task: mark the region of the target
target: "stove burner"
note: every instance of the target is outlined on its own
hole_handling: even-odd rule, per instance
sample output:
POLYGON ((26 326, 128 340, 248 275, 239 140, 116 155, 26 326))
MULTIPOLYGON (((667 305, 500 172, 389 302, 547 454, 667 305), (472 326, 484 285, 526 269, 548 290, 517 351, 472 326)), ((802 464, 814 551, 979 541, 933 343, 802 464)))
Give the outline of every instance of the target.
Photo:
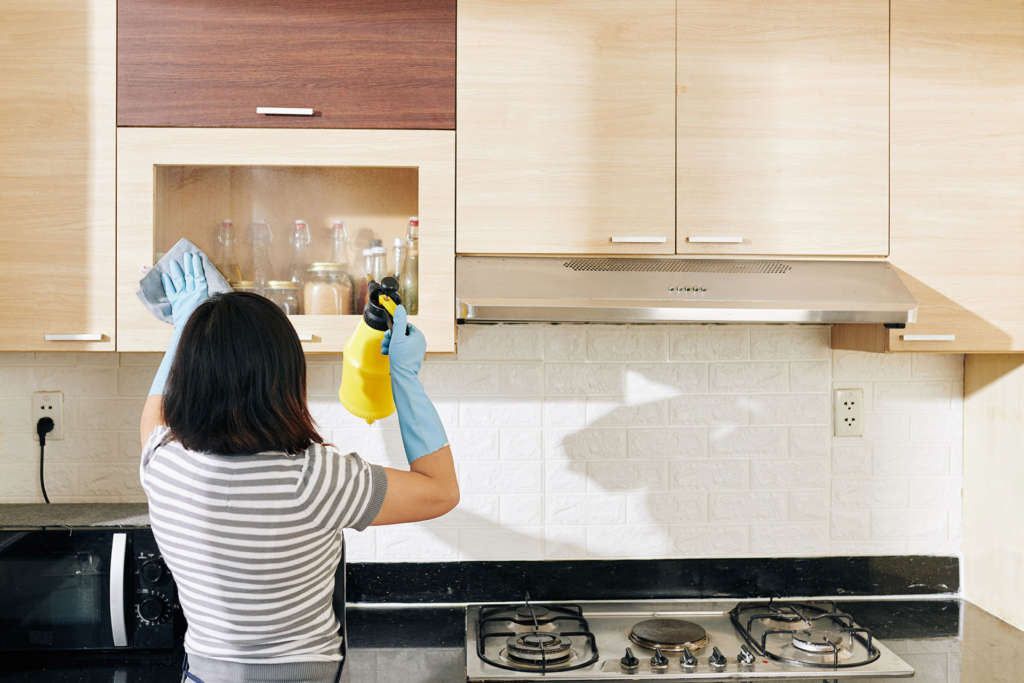
POLYGON ((706 647, 709 641, 705 629, 695 623, 679 619, 669 618, 657 618, 641 621, 634 625, 629 635, 630 640, 640 646, 651 650, 658 648, 664 652, 679 653, 688 648, 693 652, 699 652, 706 647))
POLYGON ((550 611, 544 607, 528 605, 523 605, 516 608, 514 612, 515 620, 518 624, 520 622, 532 624, 536 618, 537 623, 542 623, 547 620, 550 611))
POLYGON ((806 652, 824 654, 834 654, 837 650, 842 651, 849 645, 849 636, 841 631, 824 629, 807 629, 792 633, 792 643, 796 648, 806 652))
POLYGON ((533 665, 540 665, 545 664, 549 667, 567 662, 573 656, 571 639, 563 640, 559 634, 540 632, 529 632, 506 640, 505 655, 510 661, 533 665))

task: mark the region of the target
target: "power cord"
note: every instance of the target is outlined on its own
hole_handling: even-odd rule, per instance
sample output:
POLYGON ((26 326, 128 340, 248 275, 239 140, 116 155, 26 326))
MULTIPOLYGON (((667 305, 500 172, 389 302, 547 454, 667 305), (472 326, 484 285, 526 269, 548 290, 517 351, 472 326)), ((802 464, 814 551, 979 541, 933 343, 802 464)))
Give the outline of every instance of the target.
POLYGON ((52 431, 55 425, 53 419, 49 417, 43 417, 38 420, 36 428, 40 446, 40 469, 39 473, 40 487, 45 503, 50 503, 45 487, 44 466, 44 454, 46 434, 52 431))

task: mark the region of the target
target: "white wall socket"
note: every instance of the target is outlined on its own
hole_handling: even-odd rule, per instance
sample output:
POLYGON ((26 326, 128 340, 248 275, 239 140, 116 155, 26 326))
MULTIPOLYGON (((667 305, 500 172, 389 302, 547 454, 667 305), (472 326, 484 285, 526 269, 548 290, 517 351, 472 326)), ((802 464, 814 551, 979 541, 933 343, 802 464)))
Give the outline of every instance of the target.
POLYGON ((834 435, 840 437, 846 437, 863 436, 863 406, 864 402, 863 389, 836 389, 834 397, 834 435))
POLYGON ((38 420, 44 417, 50 417, 54 422, 54 429, 46 435, 46 441, 63 439, 63 395, 61 391, 39 391, 32 394, 32 428, 34 435, 38 420))

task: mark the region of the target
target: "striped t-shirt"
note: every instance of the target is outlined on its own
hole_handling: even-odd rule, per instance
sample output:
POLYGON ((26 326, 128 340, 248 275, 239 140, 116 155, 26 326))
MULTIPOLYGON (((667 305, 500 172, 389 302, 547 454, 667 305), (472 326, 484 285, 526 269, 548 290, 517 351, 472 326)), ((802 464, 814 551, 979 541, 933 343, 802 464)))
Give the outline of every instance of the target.
POLYGON ((151 525, 161 553, 178 586, 180 602, 188 624, 184 650, 191 654, 227 661, 256 664, 340 660, 341 635, 332 606, 335 572, 340 560, 343 528, 364 529, 378 514, 387 488, 385 471, 352 453, 344 455, 333 447, 317 444, 294 456, 279 451, 240 456, 226 456, 190 451, 171 439, 166 425, 155 429, 143 450, 139 476, 148 499, 151 525))

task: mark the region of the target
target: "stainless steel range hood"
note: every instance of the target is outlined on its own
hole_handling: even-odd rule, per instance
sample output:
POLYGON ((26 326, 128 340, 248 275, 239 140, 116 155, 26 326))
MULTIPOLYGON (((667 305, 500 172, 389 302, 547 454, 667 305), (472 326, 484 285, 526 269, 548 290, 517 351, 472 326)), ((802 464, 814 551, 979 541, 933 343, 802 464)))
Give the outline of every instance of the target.
POLYGON ((885 262, 801 260, 765 260, 662 258, 582 258, 459 256, 456 265, 457 316, 460 322, 560 322, 639 323, 701 322, 724 323, 879 323, 898 325, 916 321, 917 304, 891 265, 885 262))

